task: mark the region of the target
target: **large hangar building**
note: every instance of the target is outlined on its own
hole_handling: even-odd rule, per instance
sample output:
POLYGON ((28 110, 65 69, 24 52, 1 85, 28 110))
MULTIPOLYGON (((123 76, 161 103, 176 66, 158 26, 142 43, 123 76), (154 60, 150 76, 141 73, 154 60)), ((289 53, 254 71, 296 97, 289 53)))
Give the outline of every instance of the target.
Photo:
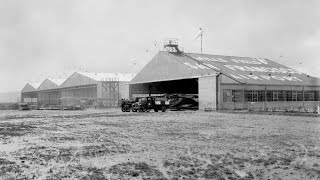
POLYGON ((191 94, 198 95, 199 109, 204 110, 208 109, 219 110, 252 109, 271 110, 291 110, 312 109, 317 107, 320 103, 319 93, 320 91, 320 79, 300 72, 265 58, 256 58, 203 54, 185 53, 178 51, 161 51, 153 57, 150 61, 133 79, 130 83, 130 97, 146 95, 172 94, 170 93, 191 94))

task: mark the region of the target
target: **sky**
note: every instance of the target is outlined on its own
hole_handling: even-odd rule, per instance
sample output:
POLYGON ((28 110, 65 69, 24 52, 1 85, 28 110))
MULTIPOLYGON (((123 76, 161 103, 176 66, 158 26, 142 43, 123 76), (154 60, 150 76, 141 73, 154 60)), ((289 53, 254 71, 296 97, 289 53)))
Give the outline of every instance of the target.
POLYGON ((184 51, 198 53, 200 52, 200 41, 194 39, 200 28, 204 29, 203 40, 203 53, 209 54, 267 58, 314 76, 320 77, 320 1, 316 0, 301 1, 303 0, 182 0, 89 0, 0 0, 0 92, 19 91, 24 87, 27 82, 42 82, 46 77, 57 78, 64 78, 74 71, 129 73, 136 73, 162 48, 164 40, 168 38, 177 38, 184 51))

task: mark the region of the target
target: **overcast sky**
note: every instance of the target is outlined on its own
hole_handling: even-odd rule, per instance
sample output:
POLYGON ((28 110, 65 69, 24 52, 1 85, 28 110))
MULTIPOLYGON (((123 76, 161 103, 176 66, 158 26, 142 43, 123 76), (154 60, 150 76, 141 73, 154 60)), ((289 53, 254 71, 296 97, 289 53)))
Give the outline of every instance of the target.
POLYGON ((13 91, 20 91, 28 81, 40 81, 47 77, 61 77, 67 73, 79 69, 91 72, 106 72, 135 73, 156 54, 160 47, 154 46, 153 41, 161 42, 167 38, 179 38, 181 44, 186 52, 200 52, 200 41, 193 39, 201 26, 204 30, 204 53, 210 54, 268 58, 311 75, 320 77, 320 0, 297 1, 293 0, 229 0, 223 1, 206 0, 157 1, 145 0, 100 0, 0 0, 0 92, 13 91))

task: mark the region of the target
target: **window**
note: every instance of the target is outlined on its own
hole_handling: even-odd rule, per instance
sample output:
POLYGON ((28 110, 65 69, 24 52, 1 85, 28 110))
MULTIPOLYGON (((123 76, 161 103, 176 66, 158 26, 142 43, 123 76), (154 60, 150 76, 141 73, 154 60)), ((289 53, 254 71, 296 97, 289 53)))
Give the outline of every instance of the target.
POLYGON ((278 100, 281 101, 285 101, 285 92, 287 91, 278 91, 278 100))
POLYGON ((286 101, 292 101, 292 91, 286 91, 286 101))
POLYGON ((252 93, 253 98, 252 96, 252 102, 258 102, 258 91, 256 90, 255 89, 252 93))
POLYGON ((297 91, 292 91, 292 101, 297 101, 297 91))
POLYGON ((314 91, 310 91, 309 97, 309 101, 314 101, 314 91))
POLYGON ((319 95, 319 91, 314 91, 314 101, 320 101, 319 95))
POLYGON ((267 97, 266 96, 267 101, 273 101, 273 91, 268 90, 266 95, 267 97))
POLYGON ((265 101, 265 91, 258 91, 258 101, 261 102, 265 101))
POLYGON ((297 91, 297 101, 303 101, 303 91, 297 91))
POLYGON ((244 90, 245 96, 245 100, 248 102, 252 102, 253 101, 252 96, 252 91, 250 90, 246 90, 245 92, 244 90))
POLYGON ((309 101, 309 91, 305 91, 304 94, 304 101, 309 101))
POLYGON ((278 91, 273 91, 273 101, 278 101, 278 91))
POLYGON ((315 92, 313 91, 305 91, 304 94, 304 100, 307 101, 314 101, 315 99, 315 92))
POLYGON ((235 102, 241 102, 242 101, 241 94, 241 90, 232 90, 232 101, 235 102))
POLYGON ((231 90, 223 90, 223 101, 226 102, 232 102, 231 90))

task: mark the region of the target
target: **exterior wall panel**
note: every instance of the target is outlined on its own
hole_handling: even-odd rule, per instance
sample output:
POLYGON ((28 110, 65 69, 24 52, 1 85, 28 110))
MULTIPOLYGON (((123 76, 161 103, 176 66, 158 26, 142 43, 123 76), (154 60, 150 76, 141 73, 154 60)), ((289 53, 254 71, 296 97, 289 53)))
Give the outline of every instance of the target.
POLYGON ((21 96, 21 102, 29 103, 33 104, 37 102, 38 97, 38 93, 36 92, 31 92, 27 93, 22 93, 21 96))
POLYGON ((129 99, 129 82, 120 82, 119 87, 120 99, 129 99))
POLYGON ((97 86, 80 86, 78 87, 61 89, 61 94, 60 103, 64 106, 74 106, 86 104, 92 104, 89 102, 96 100, 97 98, 97 86))
POLYGON ((199 93, 199 110, 204 110, 208 108, 212 108, 210 109, 215 110, 217 109, 216 102, 216 94, 217 88, 216 84, 217 84, 215 76, 209 76, 207 77, 200 77, 198 81, 199 93))
MULTIPOLYGON (((220 95, 222 101, 219 101, 219 109, 232 110, 244 109, 253 110, 253 109, 260 110, 277 110, 282 111, 289 110, 287 111, 294 110, 298 110, 313 109, 320 105, 320 101, 299 101, 295 100, 287 101, 286 99, 281 101, 269 101, 265 100, 257 102, 250 102, 245 100, 244 96, 240 97, 243 99, 239 102, 231 102, 230 96, 225 102, 224 96, 224 91, 232 90, 241 91, 242 95, 246 90, 261 91, 265 92, 268 91, 280 91, 287 92, 294 91, 303 92, 302 97, 306 91, 320 91, 320 87, 308 86, 294 86, 282 85, 284 86, 278 85, 259 85, 237 84, 239 85, 233 84, 221 84, 221 88, 220 95)), ((286 93, 284 96, 287 97, 286 93)))

